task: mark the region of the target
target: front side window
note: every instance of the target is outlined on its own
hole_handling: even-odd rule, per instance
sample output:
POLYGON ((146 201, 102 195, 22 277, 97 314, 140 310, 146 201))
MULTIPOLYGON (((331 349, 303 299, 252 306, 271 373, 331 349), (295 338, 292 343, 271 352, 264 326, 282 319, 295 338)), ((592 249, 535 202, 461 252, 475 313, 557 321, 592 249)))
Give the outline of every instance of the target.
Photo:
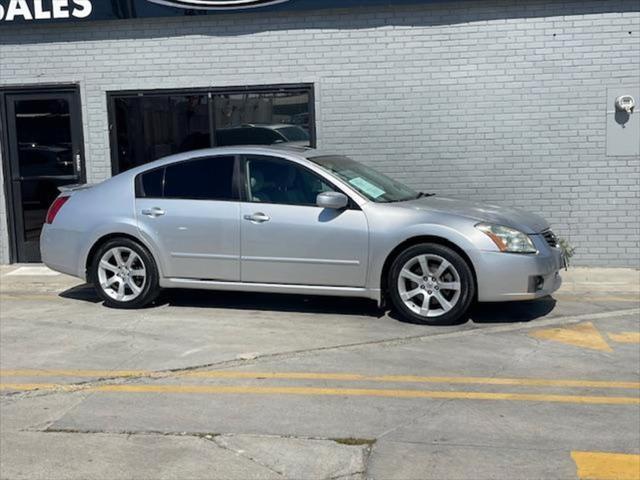
POLYGON ((235 158, 231 156, 204 158, 171 164, 139 175, 137 181, 137 197, 206 200, 236 200, 237 197, 234 192, 233 183, 235 158))
POLYGON ((249 157, 246 162, 245 170, 247 197, 250 202, 292 205, 316 206, 318 194, 328 191, 333 191, 334 189, 314 173, 292 162, 268 157, 249 157))
POLYGON ((419 198, 420 194, 409 187, 375 170, 347 157, 339 156, 319 156, 308 159, 340 178, 365 197, 374 202, 383 203, 406 201, 419 198))

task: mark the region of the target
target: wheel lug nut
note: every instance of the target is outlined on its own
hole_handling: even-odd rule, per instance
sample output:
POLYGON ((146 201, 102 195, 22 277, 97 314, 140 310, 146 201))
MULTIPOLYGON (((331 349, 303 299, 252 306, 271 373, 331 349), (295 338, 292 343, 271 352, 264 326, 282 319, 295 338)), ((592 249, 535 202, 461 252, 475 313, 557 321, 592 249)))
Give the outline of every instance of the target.
POLYGON ((433 291, 429 290, 427 292, 429 295, 433 293, 431 292, 433 291))

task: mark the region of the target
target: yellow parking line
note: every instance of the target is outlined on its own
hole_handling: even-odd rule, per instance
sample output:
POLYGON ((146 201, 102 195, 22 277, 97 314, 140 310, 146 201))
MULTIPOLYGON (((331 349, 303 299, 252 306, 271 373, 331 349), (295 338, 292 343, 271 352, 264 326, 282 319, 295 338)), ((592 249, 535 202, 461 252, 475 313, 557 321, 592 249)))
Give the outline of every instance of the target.
POLYGON ((126 385, 78 386, 59 384, 0 384, 0 390, 21 391, 44 390, 79 390, 93 392, 123 393, 190 394, 239 394, 318 396, 354 396, 400 398, 446 399, 471 400, 491 400, 522 401, 589 404, 624 405, 640 405, 640 397, 619 397, 533 394, 449 391, 399 390, 339 388, 289 387, 218 386, 194 385, 126 385))
POLYGON ((44 383, 24 384, 0 383, 0 390, 6 390, 20 392, 26 391, 47 390, 61 390, 65 391, 80 390, 83 388, 79 385, 67 384, 69 385, 61 384, 44 383))
POLYGON ((622 381, 568 380, 558 379, 472 377, 395 375, 369 375, 350 373, 279 372, 216 371, 194 371, 174 373, 139 370, 110 371, 106 370, 43 370, 17 369, 15 370, 0 370, 0 377, 57 377, 100 378, 155 377, 166 376, 221 379, 268 379, 301 380, 355 381, 368 382, 403 383, 463 384, 476 385, 498 385, 544 387, 623 389, 640 389, 640 382, 622 381))
POLYGON ((611 352, 612 350, 596 327, 590 321, 578 324, 564 327, 559 327, 540 329, 531 331, 529 335, 535 338, 556 342, 576 347, 601 351, 611 352))
POLYGON ((571 455, 576 464, 578 472, 578 477, 582 480, 640 480, 640 455, 598 452, 572 452, 571 455))
POLYGON ((618 334, 609 333, 608 336, 612 341, 619 343, 640 344, 640 332, 623 332, 618 334))
POLYGON ((358 374, 287 372, 240 372, 218 371, 203 371, 201 372, 189 372, 187 376, 202 378, 254 378, 277 379, 321 380, 356 381, 410 383, 431 383, 454 384, 489 385, 538 386, 594 388, 640 389, 640 382, 607 381, 560 380, 524 378, 461 377, 441 376, 384 375, 380 376, 371 376, 358 374))

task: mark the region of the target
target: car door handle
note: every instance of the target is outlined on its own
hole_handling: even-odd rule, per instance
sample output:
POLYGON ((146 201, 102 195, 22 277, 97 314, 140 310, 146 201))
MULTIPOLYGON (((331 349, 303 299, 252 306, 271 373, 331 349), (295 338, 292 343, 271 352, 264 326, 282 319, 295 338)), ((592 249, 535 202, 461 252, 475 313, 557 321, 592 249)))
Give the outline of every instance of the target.
POLYGON ((158 207, 152 207, 154 208, 147 209, 143 209, 141 213, 146 216, 148 216, 153 218, 165 215, 166 214, 165 210, 162 209, 158 207))
POLYGON ((253 223, 263 223, 268 222, 271 218, 267 215, 263 213, 259 212, 251 215, 246 215, 245 214, 244 219, 253 223))

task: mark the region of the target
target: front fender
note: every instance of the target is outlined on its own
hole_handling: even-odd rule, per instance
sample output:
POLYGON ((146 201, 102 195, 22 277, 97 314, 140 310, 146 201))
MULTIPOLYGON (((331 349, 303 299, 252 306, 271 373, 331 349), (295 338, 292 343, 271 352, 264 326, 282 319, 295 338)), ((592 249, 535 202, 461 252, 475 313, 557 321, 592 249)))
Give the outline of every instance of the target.
POLYGON ((471 226, 452 226, 430 223, 420 223, 396 230, 390 235, 374 235, 370 261, 370 276, 367 283, 368 288, 379 290, 385 265, 390 257, 398 247, 419 238, 432 239, 441 239, 454 245, 463 251, 471 262, 471 266, 476 274, 481 263, 481 253, 483 249, 491 250, 495 248, 486 236, 471 226))

